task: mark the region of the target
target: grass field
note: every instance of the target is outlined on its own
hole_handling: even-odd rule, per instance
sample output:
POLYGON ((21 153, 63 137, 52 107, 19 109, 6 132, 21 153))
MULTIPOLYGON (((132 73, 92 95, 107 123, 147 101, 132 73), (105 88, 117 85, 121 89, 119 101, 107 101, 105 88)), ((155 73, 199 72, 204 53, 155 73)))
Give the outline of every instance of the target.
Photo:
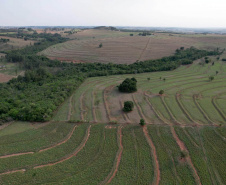
POLYGON ((127 75, 88 78, 59 108, 51 122, 35 124, 20 122, 15 122, 0 128, 0 184, 118 184, 226 184, 225 172, 226 160, 225 152, 226 145, 225 141, 226 135, 226 108, 225 104, 226 88, 225 84, 226 72, 226 64, 221 61, 217 61, 215 56, 211 58, 216 63, 200 65, 202 60, 195 61, 192 65, 182 66, 174 71, 127 75), (119 93, 116 86, 128 77, 135 77, 138 82, 138 91, 132 94, 124 93, 119 93), (121 110, 125 100, 132 100, 135 105, 133 112, 125 113, 121 110), (142 117, 146 122, 146 127, 139 126, 139 122, 142 117), (162 88, 166 92, 160 97, 158 93, 162 88), (214 80, 210 82, 208 78, 214 74, 214 80))
POLYGON ((50 47, 39 53, 45 55, 52 59, 58 59, 62 61, 84 62, 119 63, 126 63, 128 64, 136 62, 137 60, 141 61, 151 59, 158 59, 167 56, 172 55, 175 51, 177 49, 183 46, 185 48, 193 46, 202 49, 214 49, 218 47, 225 48, 226 35, 219 35, 209 34, 205 35, 201 34, 178 34, 158 33, 154 33, 154 35, 148 36, 138 36, 138 33, 132 33, 135 35, 131 37, 129 32, 112 31, 104 30, 83 30, 67 37, 74 39, 64 43, 58 44, 50 47), (98 47, 101 42, 104 46, 101 48, 98 47))

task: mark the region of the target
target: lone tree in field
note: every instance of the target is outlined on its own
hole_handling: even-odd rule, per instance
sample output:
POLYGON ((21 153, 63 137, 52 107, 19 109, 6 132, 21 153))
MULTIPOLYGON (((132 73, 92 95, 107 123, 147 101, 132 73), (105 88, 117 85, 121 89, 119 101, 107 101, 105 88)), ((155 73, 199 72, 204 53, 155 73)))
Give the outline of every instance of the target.
POLYGON ((214 79, 214 76, 210 76, 209 79, 211 81, 215 80, 214 79))
POLYGON ((119 91, 122 92, 126 92, 131 93, 137 91, 137 80, 134 78, 128 79, 130 78, 126 78, 118 87, 119 91))
POLYGON ((147 80, 150 81, 150 77, 148 77, 147 80))
POLYGON ((144 119, 140 119, 140 123, 138 123, 142 126, 146 125, 145 124, 145 123, 144 119))
POLYGON ((103 44, 101 42, 99 45, 99 48, 102 48, 103 44))
POLYGON ((159 93, 161 95, 165 94, 164 93, 164 90, 160 90, 159 93))
POLYGON ((124 106, 123 111, 126 112, 132 111, 134 107, 134 103, 131 101, 126 101, 125 103, 124 101, 124 106))
POLYGON ((219 72, 220 71, 216 71, 216 76, 219 72))

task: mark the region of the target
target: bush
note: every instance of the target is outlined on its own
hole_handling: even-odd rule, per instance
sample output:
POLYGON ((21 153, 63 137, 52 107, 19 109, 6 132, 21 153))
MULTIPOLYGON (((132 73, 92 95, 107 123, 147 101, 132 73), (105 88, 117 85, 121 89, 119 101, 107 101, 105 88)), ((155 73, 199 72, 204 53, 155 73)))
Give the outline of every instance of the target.
POLYGON ((118 87, 119 91, 122 92, 127 92, 129 93, 137 91, 137 84, 136 86, 137 80, 134 78, 130 78, 132 79, 126 78, 118 87))
POLYGON ((138 123, 142 126, 146 125, 145 124, 145 123, 144 119, 140 119, 140 123, 138 123))
POLYGON ((210 76, 209 79, 211 81, 215 80, 214 79, 214 76, 210 76))
POLYGON ((159 93, 160 95, 164 94, 164 90, 160 90, 159 93))
POLYGON ((124 101, 124 106, 123 111, 126 112, 132 111, 134 107, 134 103, 131 101, 126 101, 125 103, 124 101))

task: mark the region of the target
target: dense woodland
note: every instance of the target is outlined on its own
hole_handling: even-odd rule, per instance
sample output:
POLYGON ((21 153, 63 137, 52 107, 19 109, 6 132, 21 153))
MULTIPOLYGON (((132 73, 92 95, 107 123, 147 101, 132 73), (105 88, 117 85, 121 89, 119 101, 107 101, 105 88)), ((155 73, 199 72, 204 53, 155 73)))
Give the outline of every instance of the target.
POLYGON ((58 34, 47 34, 35 34, 35 37, 40 40, 33 46, 27 47, 23 49, 6 52, 6 60, 9 62, 14 62, 19 63, 26 71, 24 76, 19 76, 11 80, 7 83, 0 83, 0 121, 20 120, 27 121, 37 121, 41 122, 50 120, 57 108, 72 94, 87 77, 103 76, 121 74, 129 74, 158 71, 166 71, 175 69, 181 65, 191 64, 195 60, 206 56, 222 54, 218 50, 212 51, 199 50, 192 47, 188 49, 181 48, 177 50, 173 56, 165 57, 161 59, 155 60, 139 61, 129 65, 125 64, 120 64, 84 63, 77 64, 69 63, 62 63, 56 60, 51 60, 44 56, 38 56, 37 53, 54 44, 66 41, 68 39, 62 37, 58 34))

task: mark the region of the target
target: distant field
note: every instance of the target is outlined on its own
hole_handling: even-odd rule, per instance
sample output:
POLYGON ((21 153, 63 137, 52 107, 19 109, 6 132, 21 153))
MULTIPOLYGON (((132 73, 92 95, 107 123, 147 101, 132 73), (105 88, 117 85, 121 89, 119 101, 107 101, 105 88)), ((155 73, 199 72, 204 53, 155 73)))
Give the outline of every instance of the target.
POLYGON ((10 39, 10 41, 6 43, 0 43, 0 51, 6 51, 15 49, 22 48, 26 46, 33 45, 34 43, 34 41, 29 41, 31 40, 26 41, 23 39, 15 38, 4 36, 0 36, 0 40, 1 38, 6 39, 10 39))
POLYGON ((134 33, 133 32, 134 36, 128 36, 131 34, 127 32, 114 31, 100 30, 84 30, 77 33, 67 36, 68 37, 75 40, 71 40, 65 43, 55 45, 48 48, 40 53, 47 56, 52 59, 57 59, 62 61, 85 62, 99 62, 106 63, 110 62, 115 63, 127 63, 127 64, 136 62, 137 60, 141 61, 151 59, 156 59, 171 55, 175 52, 175 50, 181 47, 189 47, 194 46, 201 49, 215 49, 218 47, 225 48, 226 36, 220 35, 205 35, 201 34, 197 35, 193 34, 179 34, 157 33, 153 35, 149 36, 138 36, 138 33, 134 33), (98 47, 101 42, 104 46, 101 48, 98 47))
POLYGON ((88 78, 59 109, 51 122, 35 124, 16 122, 0 128, 0 184, 112 184, 164 184, 226 184, 225 168, 226 153, 226 106, 225 102, 226 92, 226 63, 211 57, 214 64, 202 64, 203 59, 196 61, 192 65, 182 66, 174 71, 127 75, 88 78), (119 93, 116 86, 128 77, 135 77, 138 82, 138 91, 132 94, 124 93, 119 93), (122 112, 122 103, 127 100, 132 100, 135 104, 134 110, 129 113, 122 112), (148 124, 144 127, 138 126, 141 118, 148 124), (162 97, 157 94, 162 88, 166 92, 162 97), (211 82, 207 79, 212 74, 215 79, 211 82))

